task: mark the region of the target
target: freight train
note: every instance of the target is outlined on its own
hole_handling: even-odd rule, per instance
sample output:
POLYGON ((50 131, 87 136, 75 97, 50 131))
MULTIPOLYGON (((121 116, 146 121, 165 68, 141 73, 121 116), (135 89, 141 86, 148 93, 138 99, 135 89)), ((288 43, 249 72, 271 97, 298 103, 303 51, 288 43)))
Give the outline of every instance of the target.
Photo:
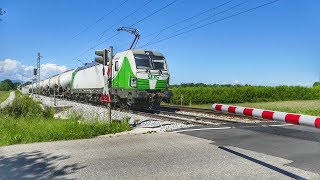
MULTIPOLYGON (((168 102, 172 96, 172 92, 168 90, 170 76, 167 62, 162 53, 138 49, 128 50, 118 53, 113 57, 111 70, 112 72, 112 79, 109 91, 110 92, 111 104, 113 107, 124 108, 148 108, 157 109, 162 101, 168 102)), ((108 70, 109 61, 104 65, 94 61, 85 65, 76 69, 70 70, 41 81, 37 89, 35 83, 24 87, 28 89, 29 93, 34 92, 39 92, 43 95, 54 95, 69 99, 86 102, 100 102, 104 93, 104 88, 106 84, 105 71, 108 70)))

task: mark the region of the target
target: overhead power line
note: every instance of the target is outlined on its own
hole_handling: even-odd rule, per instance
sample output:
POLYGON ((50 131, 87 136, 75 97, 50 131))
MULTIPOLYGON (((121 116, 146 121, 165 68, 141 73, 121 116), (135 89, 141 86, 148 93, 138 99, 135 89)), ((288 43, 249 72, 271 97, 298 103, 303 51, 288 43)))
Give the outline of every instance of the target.
POLYGON ((150 17, 163 10, 177 2, 179 0, 175 0, 170 3, 153 12, 145 17, 134 23, 129 27, 131 27, 136 25, 150 17))
POLYGON ((275 0, 270 2, 269 2, 249 9, 244 11, 239 12, 229 16, 211 22, 200 26, 198 26, 189 30, 183 32, 170 36, 164 38, 158 41, 151 43, 147 45, 142 46, 139 48, 145 47, 150 45, 159 43, 166 40, 179 36, 190 32, 207 26, 224 20, 229 19, 236 16, 252 11, 263 7, 268 5, 273 4, 281 0, 275 0))
MULTIPOLYGON (((158 37, 162 32, 175 26, 182 23, 192 19, 199 16, 216 9, 225 5, 228 4, 234 0, 231 0, 209 9, 205 11, 199 13, 195 15, 178 22, 164 28, 159 31, 156 32, 146 36, 143 38, 147 38, 154 34, 158 33, 157 35, 145 44, 145 45, 150 43, 158 37)), ((234 8, 235 7, 239 6, 245 3, 241 3, 237 5, 219 13, 213 15, 203 20, 197 22, 193 24, 192 25, 192 26, 203 21, 215 16, 219 14, 225 13, 226 12, 234 8)), ((177 31, 173 32, 176 33, 177 31)), ((188 27, 191 25, 187 26, 188 27)), ((185 28, 181 28, 183 29, 185 28)), ((181 29, 180 30, 177 30, 180 31, 181 29)))
POLYGON ((126 19, 134 14, 140 10, 144 7, 146 6, 154 0, 149 0, 149 1, 145 3, 141 6, 140 6, 132 12, 123 18, 118 22, 114 24, 108 28, 106 29, 101 33, 99 34, 101 35, 99 39, 99 40, 103 37, 106 32, 112 28, 113 28, 117 25, 122 22, 126 19))
POLYGON ((80 34, 84 32, 96 24, 101 21, 107 16, 112 13, 127 2, 130 0, 126 0, 123 2, 118 6, 109 11, 93 23, 89 25, 74 36, 71 38, 73 39, 80 35, 80 34))
MULTIPOLYGON (((133 26, 138 24, 154 15, 159 12, 167 8, 172 5, 179 0, 175 0, 170 3, 169 3, 162 7, 149 14, 141 19, 137 21, 130 26, 128 27, 133 27, 133 26)), ((85 54, 91 50, 104 43, 120 34, 120 32, 117 32, 117 33, 105 40, 95 45, 82 53, 78 56, 73 59, 75 59, 79 57, 80 57, 85 54)))
POLYGON ((160 33, 175 26, 185 22, 189 20, 193 19, 202 15, 209 12, 214 10, 227 4, 235 0, 231 0, 229 1, 228 1, 217 6, 204 11, 196 14, 190 17, 185 19, 173 24, 161 29, 161 30, 158 31, 148 35, 143 38, 147 38, 155 34, 160 32, 160 33))
MULTIPOLYGON (((217 15, 225 13, 235 8, 239 7, 248 2, 249 1, 244 1, 246 2, 242 2, 227 9, 220 12, 214 14, 201 20, 196 22, 192 24, 179 29, 173 32, 168 35, 167 36, 167 37, 177 33, 183 30, 187 29, 200 23, 212 18, 217 16, 217 15)), ((146 46, 152 42, 150 41, 144 45, 142 46, 146 46)))

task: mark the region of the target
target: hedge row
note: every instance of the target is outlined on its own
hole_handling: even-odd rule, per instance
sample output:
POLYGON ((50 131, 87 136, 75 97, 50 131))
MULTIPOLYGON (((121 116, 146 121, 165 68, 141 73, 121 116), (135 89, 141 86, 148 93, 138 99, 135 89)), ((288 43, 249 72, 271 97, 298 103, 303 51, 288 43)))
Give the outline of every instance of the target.
POLYGON ((256 102, 267 102, 278 101, 301 100, 313 100, 320 99, 320 87, 314 87, 312 88, 296 86, 279 86, 275 87, 263 86, 234 86, 230 87, 174 87, 172 90, 174 94, 172 100, 171 98, 171 103, 176 104, 180 104, 181 94, 182 92, 183 96, 183 104, 187 105, 191 102, 193 104, 221 103, 233 103, 256 102))

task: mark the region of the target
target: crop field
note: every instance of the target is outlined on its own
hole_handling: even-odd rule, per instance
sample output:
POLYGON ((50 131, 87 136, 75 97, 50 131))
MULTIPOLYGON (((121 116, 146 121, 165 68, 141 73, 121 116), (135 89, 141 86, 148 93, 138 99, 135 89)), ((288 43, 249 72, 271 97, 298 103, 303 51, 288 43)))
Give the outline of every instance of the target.
POLYGON ((292 113, 304 114, 309 115, 320 116, 320 100, 303 100, 299 101, 289 101, 271 102, 251 103, 244 103, 234 104, 240 106, 259 108, 262 109, 267 109, 276 111, 280 111, 292 113))
POLYGON ((174 95, 171 100, 171 104, 181 104, 181 94, 183 97, 183 105, 187 105, 191 104, 194 105, 214 103, 225 103, 229 104, 242 103, 268 102, 283 101, 308 100, 320 100, 320 87, 313 87, 287 86, 279 86, 275 87, 261 86, 232 86, 228 87, 220 86, 205 86, 201 87, 174 87, 172 90, 174 95))
MULTIPOLYGON (((286 112, 293 113, 303 114, 307 115, 320 116, 320 100, 299 100, 295 101, 285 101, 269 102, 249 103, 232 103, 227 105, 234 105, 238 106, 256 108, 261 109, 265 109, 269 110, 286 112)), ((191 107, 193 107, 207 109, 212 109, 212 103, 208 104, 191 105, 191 107)))
POLYGON ((274 87, 256 86, 232 86, 228 87, 218 86, 202 86, 198 87, 175 87, 172 89, 174 94, 171 104, 175 104, 180 105, 181 101, 181 94, 182 92, 184 106, 190 106, 200 108, 211 109, 211 105, 214 103, 218 103, 242 106, 256 108, 267 109, 277 111, 282 111, 292 113, 297 113, 311 115, 320 116, 320 87, 281 86, 274 87))
POLYGON ((9 96, 10 92, 8 91, 0 91, 0 103, 6 100, 9 96))

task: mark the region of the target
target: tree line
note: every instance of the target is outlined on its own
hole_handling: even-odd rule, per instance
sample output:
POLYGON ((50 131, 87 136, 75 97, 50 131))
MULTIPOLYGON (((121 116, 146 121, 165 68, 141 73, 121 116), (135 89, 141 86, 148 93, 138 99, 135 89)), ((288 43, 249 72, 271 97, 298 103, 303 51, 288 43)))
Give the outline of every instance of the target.
POLYGON ((0 91, 5 91, 16 90, 17 88, 21 83, 19 82, 13 83, 10 79, 6 79, 0 82, 0 91))

